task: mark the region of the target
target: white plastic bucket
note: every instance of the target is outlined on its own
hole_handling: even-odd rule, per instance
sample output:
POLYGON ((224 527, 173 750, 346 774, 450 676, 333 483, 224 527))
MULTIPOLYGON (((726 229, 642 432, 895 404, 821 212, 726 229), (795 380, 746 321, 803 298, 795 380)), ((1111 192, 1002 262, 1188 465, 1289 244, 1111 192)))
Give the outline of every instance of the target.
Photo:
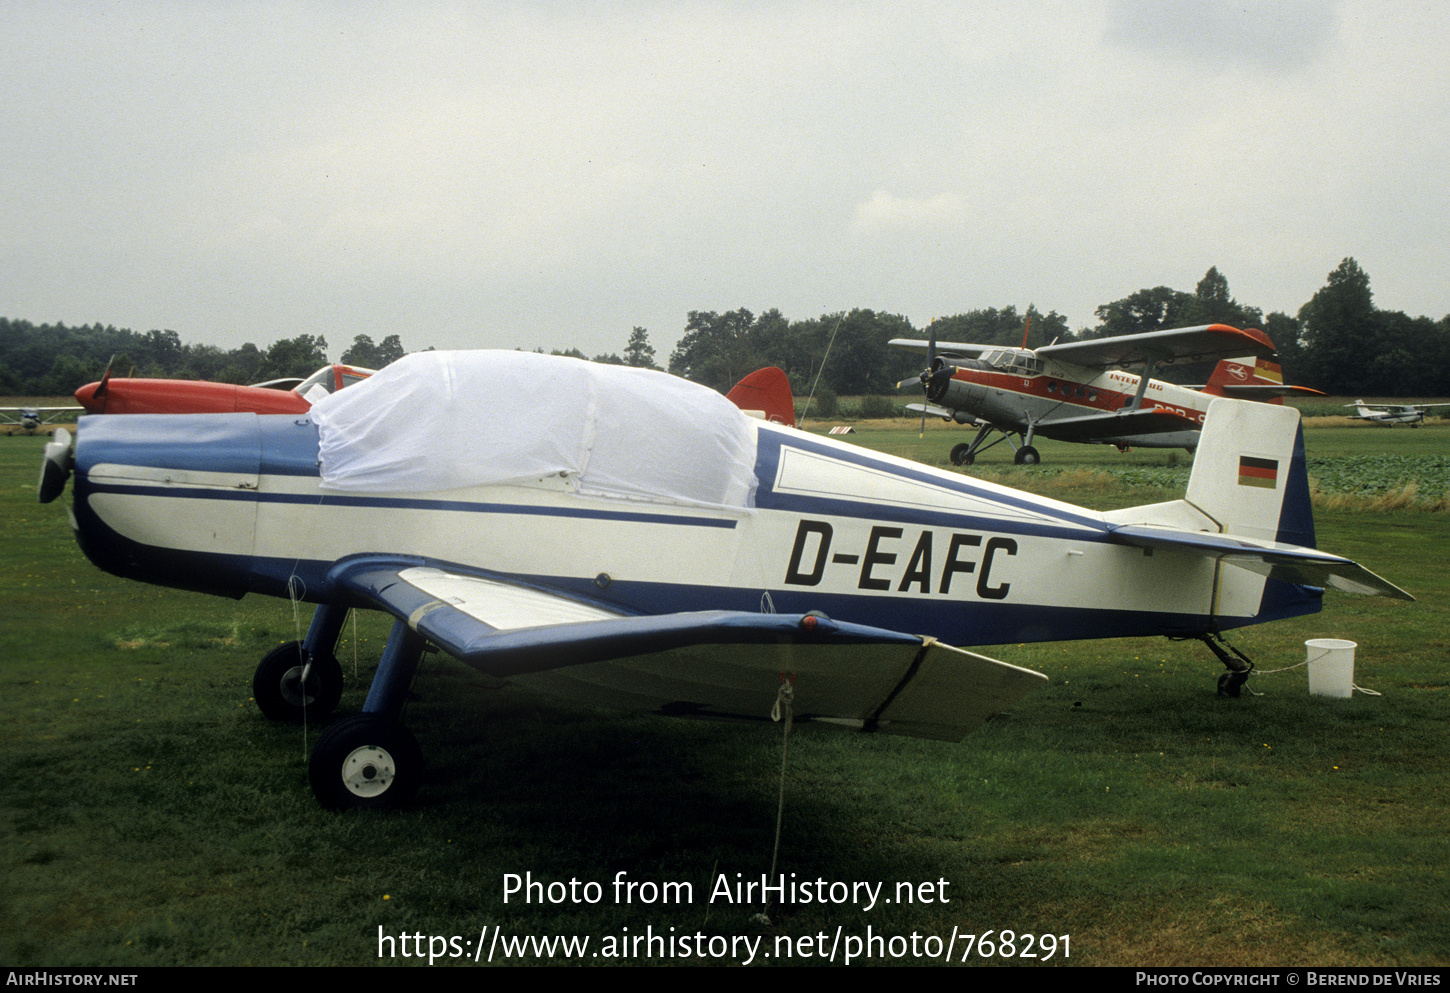
POLYGON ((1306 642, 1310 694, 1346 698, 1352 696, 1354 661, 1356 642, 1337 639, 1311 639, 1306 642))

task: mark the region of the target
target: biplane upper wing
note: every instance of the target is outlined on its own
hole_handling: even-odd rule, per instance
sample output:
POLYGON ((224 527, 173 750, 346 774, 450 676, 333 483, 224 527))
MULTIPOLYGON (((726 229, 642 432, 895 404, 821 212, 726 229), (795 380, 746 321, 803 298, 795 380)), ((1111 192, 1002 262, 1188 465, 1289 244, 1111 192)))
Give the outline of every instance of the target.
MULTIPOLYGON (((1008 347, 1001 345, 988 345, 939 341, 935 343, 936 355, 943 358, 978 358, 986 351, 1008 347)), ((929 353, 931 342, 924 340, 897 338, 889 341, 890 346, 929 353)))
POLYGON ((1194 327, 1171 329, 1140 334, 1068 342, 1040 347, 1035 350, 1038 356, 1102 369, 1161 362, 1192 361, 1243 356, 1269 357, 1277 352, 1268 336, 1256 329, 1239 329, 1224 325, 1204 325, 1194 327))
POLYGON ((478 670, 606 704, 705 716, 765 718, 784 675, 794 677, 795 716, 856 725, 890 733, 955 741, 1047 679, 1041 674, 938 643, 933 639, 836 621, 822 616, 714 610, 631 616, 556 591, 494 576, 469 574, 404 556, 363 556, 339 561, 329 580, 361 603, 388 611, 426 639, 478 670))

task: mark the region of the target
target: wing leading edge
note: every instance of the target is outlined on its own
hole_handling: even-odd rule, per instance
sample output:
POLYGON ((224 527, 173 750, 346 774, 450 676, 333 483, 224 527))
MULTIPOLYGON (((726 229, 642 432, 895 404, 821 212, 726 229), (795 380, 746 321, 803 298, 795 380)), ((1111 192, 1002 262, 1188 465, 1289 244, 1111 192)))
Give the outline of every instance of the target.
POLYGON ((917 636, 830 620, 822 616, 713 611, 633 616, 514 581, 446 570, 415 560, 368 557, 340 562, 330 574, 336 588, 407 623, 417 633, 480 671, 600 705, 648 709, 684 715, 766 719, 785 676, 792 678, 795 716, 890 733, 955 741, 1047 680, 1044 675, 917 636))

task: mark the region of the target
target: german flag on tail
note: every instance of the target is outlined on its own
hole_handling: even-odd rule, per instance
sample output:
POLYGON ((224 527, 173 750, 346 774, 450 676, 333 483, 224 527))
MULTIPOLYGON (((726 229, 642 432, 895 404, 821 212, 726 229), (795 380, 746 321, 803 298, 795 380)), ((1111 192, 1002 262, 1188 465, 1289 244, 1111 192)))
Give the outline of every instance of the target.
POLYGON ((1241 455, 1239 460, 1238 485, 1275 489, 1277 483, 1279 462, 1275 460, 1241 455))

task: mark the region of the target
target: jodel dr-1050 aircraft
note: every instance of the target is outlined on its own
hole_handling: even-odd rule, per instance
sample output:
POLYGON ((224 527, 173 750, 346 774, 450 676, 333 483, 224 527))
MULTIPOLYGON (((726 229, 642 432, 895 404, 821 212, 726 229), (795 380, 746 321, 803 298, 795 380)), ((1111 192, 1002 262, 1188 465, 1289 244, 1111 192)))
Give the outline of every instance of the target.
POLYGON ((1450 406, 1449 404, 1390 405, 1368 404, 1361 400, 1357 400, 1352 404, 1343 405, 1354 408, 1356 412, 1355 418, 1392 426, 1397 423, 1408 423, 1412 427, 1418 427, 1424 420, 1427 412, 1433 408, 1450 406))
POLYGON ((1014 447, 1016 464, 1039 464, 1040 456, 1032 444, 1036 436, 1074 442, 1194 449, 1211 399, 1220 396, 1282 403, 1283 395, 1321 395, 1314 389, 1284 385, 1273 342, 1259 329, 1241 330, 1225 325, 1208 325, 1054 344, 1032 349, 1023 348, 946 342, 892 339, 891 346, 927 351, 928 365, 919 377, 901 382, 900 387, 921 383, 927 403, 908 408, 980 427, 972 442, 955 445, 949 457, 957 465, 971 465, 979 453, 1005 440, 1014 447), (1150 379, 1158 365, 1221 358, 1209 383, 1200 390, 1150 379), (1125 366, 1144 366, 1141 376, 1123 371, 1125 366), (1010 440, 1014 433, 1023 439, 1020 447, 1010 440), (1002 436, 988 443, 994 431, 1002 436))
POLYGON ((429 352, 408 356, 364 382, 319 401, 307 415, 92 416, 81 419, 74 448, 62 431, 46 448, 40 499, 53 501, 74 474, 73 518, 81 548, 97 566, 129 579, 235 597, 252 592, 318 603, 306 640, 277 648, 259 664, 254 697, 270 718, 320 718, 339 702, 342 678, 334 647, 349 608, 390 612, 396 620, 361 714, 334 723, 314 747, 309 779, 325 806, 387 806, 417 787, 422 755, 399 718, 426 642, 487 673, 605 705, 639 706, 666 714, 763 718, 792 674, 795 715, 872 731, 954 740, 1046 680, 1044 675, 966 651, 960 646, 1163 634, 1208 640, 1222 630, 1319 611, 1323 586, 1408 598, 1408 594, 1347 559, 1316 550, 1297 411, 1224 399, 1211 407, 1185 499, 1101 514, 748 417, 717 392, 662 373, 519 352, 429 352))
POLYGON ((77 401, 91 414, 165 414, 249 412, 261 414, 307 413, 314 401, 371 376, 375 370, 340 364, 323 367, 305 379, 280 379, 248 386, 208 381, 112 377, 109 366, 100 381, 82 386, 75 394, 77 401))

